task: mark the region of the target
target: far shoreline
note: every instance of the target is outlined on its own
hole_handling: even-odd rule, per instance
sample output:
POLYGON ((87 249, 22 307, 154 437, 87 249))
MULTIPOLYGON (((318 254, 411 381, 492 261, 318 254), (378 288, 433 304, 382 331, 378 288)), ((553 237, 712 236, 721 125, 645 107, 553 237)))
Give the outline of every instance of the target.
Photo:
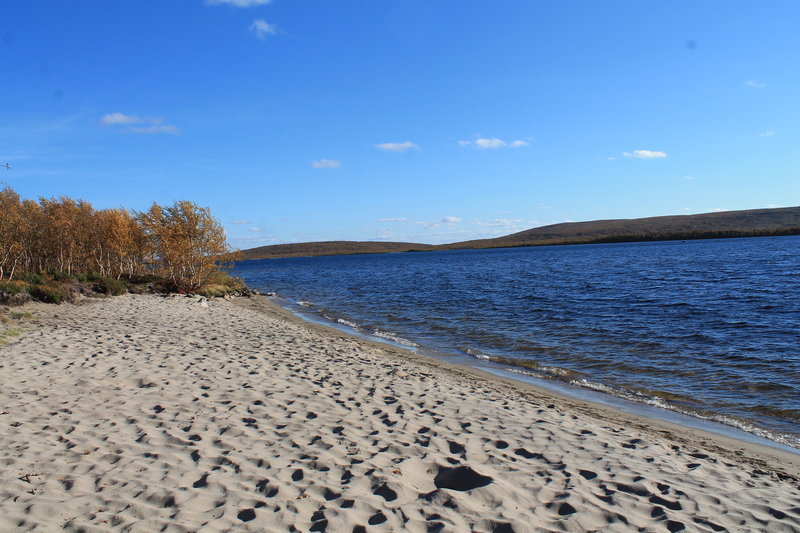
POLYGON ((800 227, 777 229, 701 231, 703 232, 677 232, 634 234, 618 234, 593 237, 569 238, 557 238, 534 240, 505 240, 513 236, 444 244, 406 243, 379 241, 332 241, 292 243, 265 246, 242 250, 240 261, 248 261, 268 259, 399 253, 492 250, 515 248, 534 248, 554 246, 565 246, 670 242, 780 237, 800 236, 800 227))

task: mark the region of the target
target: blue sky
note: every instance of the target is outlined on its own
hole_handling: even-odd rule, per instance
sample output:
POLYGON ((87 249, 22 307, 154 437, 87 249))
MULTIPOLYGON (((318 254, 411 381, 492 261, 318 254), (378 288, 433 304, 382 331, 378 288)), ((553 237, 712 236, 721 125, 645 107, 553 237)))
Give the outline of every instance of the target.
POLYGON ((236 247, 314 240, 393 240, 438 243, 502 235, 549 223, 800 205, 800 31, 800 2, 708 1, 263 0, 144 0, 137 2, 6 1, 0 11, 0 158, 1 179, 25 197, 66 195, 87 200, 97 208, 123 206, 142 211, 152 203, 186 199, 211 208, 236 247))

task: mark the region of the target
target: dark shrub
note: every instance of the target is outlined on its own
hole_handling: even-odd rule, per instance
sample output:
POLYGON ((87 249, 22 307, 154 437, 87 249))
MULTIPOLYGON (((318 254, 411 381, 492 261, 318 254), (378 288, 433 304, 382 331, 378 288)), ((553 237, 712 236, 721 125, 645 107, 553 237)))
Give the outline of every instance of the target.
POLYGON ((117 296, 127 293, 127 282, 113 278, 100 278, 96 280, 95 290, 100 293, 117 296))
POLYGON ((65 300, 67 296, 67 292, 63 286, 34 285, 29 288, 29 292, 34 299, 42 302, 58 304, 65 300))
POLYGON ((2 281, 0 281, 0 293, 7 294, 10 296, 13 295, 18 294, 24 290, 24 286, 17 283, 2 281))
POLYGON ((0 305, 8 305, 12 306, 21 305, 27 302, 31 299, 27 291, 28 287, 24 282, 20 281, 6 282, 8 281, 0 281, 0 305))
POLYGON ((32 285, 39 285, 44 283, 45 281, 44 277, 38 274, 30 273, 26 273, 21 276, 20 279, 32 285))
POLYGON ((53 272, 51 275, 54 280, 59 282, 68 281, 73 281, 77 279, 77 275, 61 271, 63 272, 53 272))

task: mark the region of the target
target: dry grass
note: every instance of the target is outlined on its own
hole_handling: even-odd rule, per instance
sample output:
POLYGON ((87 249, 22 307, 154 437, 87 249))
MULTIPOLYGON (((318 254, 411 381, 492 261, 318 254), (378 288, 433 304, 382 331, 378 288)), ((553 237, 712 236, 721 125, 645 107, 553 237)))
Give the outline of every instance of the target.
POLYGON ((10 338, 15 337, 21 335, 25 330, 21 327, 17 326, 10 326, 0 330, 0 345, 4 345, 8 342, 10 338))
POLYGON ((7 314, 0 315, 0 345, 7 344, 10 339, 21 335, 26 329, 17 325, 8 325, 15 321, 27 320, 33 318, 33 314, 31 312, 11 311, 7 314))

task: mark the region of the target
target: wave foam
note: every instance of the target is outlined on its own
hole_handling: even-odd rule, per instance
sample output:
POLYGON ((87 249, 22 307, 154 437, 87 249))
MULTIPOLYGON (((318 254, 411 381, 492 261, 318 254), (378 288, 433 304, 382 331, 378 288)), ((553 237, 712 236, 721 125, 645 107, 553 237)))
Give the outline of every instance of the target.
POLYGON ((615 388, 596 382, 592 382, 585 379, 571 380, 570 384, 580 387, 612 395, 626 400, 676 412, 685 415, 726 425, 763 438, 791 447, 800 448, 800 438, 794 435, 764 429, 746 421, 734 417, 718 414, 708 413, 697 410, 684 408, 671 403, 660 398, 622 389, 615 388))
POLYGON ((345 325, 354 329, 358 329, 359 325, 356 323, 342 318, 338 318, 337 317, 336 322, 340 324, 345 325))
POLYGON ((401 345, 414 348, 419 347, 419 344, 404 338, 398 336, 392 333, 379 330, 375 329, 372 333, 372 335, 401 345))

